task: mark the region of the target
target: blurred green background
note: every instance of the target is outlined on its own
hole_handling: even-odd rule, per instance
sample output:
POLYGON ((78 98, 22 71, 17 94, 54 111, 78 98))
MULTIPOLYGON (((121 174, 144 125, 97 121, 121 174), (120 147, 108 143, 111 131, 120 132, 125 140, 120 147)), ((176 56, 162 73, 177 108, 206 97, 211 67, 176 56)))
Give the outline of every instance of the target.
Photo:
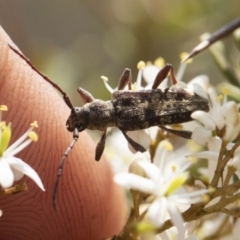
MULTIPOLYGON (((71 97, 75 105, 81 105, 81 101, 75 89, 80 86, 89 91, 97 98, 110 99, 110 95, 104 87, 100 76, 104 75, 108 77, 110 85, 115 87, 122 72, 125 67, 131 68, 133 73, 133 81, 136 77, 137 73, 136 65, 140 61, 154 61, 157 57, 162 56, 177 69, 180 62, 179 56, 182 51, 189 51, 199 43, 199 36, 205 32, 213 32, 230 21, 239 16, 240 2, 233 0, 153 0, 103 0, 99 1, 93 0, 43 0, 39 1, 29 0, 0 0, 0 23, 26 56, 40 69, 63 88, 71 97)), ((224 78, 219 72, 213 62, 207 50, 195 58, 193 62, 187 69, 185 76, 186 81, 199 74, 208 74, 213 82, 221 82, 224 78)), ((230 36, 225 42, 229 45, 233 44, 233 40, 230 36)))

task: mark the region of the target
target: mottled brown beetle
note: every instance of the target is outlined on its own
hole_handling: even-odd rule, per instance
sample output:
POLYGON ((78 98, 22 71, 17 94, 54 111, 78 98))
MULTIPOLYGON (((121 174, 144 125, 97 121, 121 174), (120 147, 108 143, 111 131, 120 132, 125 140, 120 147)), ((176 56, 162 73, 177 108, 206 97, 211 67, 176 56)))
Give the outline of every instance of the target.
MULTIPOLYGON (((154 126, 158 126, 165 129, 164 125, 178 124, 191 121, 191 114, 197 110, 209 111, 208 100, 203 98, 196 94, 185 89, 174 86, 177 82, 175 77, 173 68, 171 64, 166 64, 159 72, 151 88, 153 89, 133 91, 131 89, 131 73, 130 69, 125 69, 119 81, 117 89, 112 95, 112 100, 106 101, 95 99, 88 91, 78 87, 78 91, 84 103, 83 107, 73 107, 70 99, 65 92, 61 90, 59 86, 54 83, 40 72, 29 60, 10 44, 10 48, 22 58, 39 74, 62 94, 65 102, 72 111, 66 123, 67 130, 73 133, 73 141, 64 153, 57 171, 57 176, 53 192, 53 204, 56 209, 56 196, 59 180, 62 173, 64 163, 68 155, 78 138, 80 132, 86 129, 97 130, 102 131, 102 135, 100 140, 97 145, 95 155, 95 160, 99 160, 103 152, 105 144, 107 127, 118 127, 122 132, 129 144, 137 151, 144 152, 145 148, 133 140, 125 132, 132 131, 148 128, 154 126), (160 84, 167 76, 170 72, 173 87, 162 90, 157 88, 160 84), (129 90, 122 90, 128 85, 129 90)), ((177 131, 167 129, 167 131, 189 138, 188 132, 181 134, 177 131)))

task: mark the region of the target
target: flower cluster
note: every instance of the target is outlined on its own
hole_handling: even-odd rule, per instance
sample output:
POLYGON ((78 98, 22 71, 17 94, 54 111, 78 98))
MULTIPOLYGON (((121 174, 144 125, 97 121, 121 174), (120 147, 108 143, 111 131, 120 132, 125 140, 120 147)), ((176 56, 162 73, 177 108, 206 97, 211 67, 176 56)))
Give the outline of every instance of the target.
MULTIPOLYGON (((240 181, 232 182, 233 177, 240 174, 240 119, 237 102, 228 101, 229 89, 222 88, 222 93, 218 96, 215 88, 211 85, 207 76, 203 75, 196 77, 187 83, 181 82, 187 63, 181 65, 176 75, 177 82, 171 87, 188 89, 200 96, 209 100, 210 112, 200 111, 194 111, 191 116, 194 121, 189 122, 176 126, 169 126, 173 131, 163 131, 157 127, 127 133, 129 137, 144 147, 147 151, 143 153, 137 152, 129 145, 119 131, 112 129, 110 135, 112 148, 108 146, 107 155, 115 173, 114 181, 130 191, 132 198, 131 210, 126 225, 118 239, 131 239, 130 236, 134 237, 141 236, 141 239, 198 239, 202 234, 197 220, 206 215, 217 212, 239 217, 235 210, 237 201, 240 197, 238 190, 240 186, 240 181), (174 130, 189 131, 191 140, 185 140, 169 133, 178 133, 174 130), (128 144, 130 150, 124 150, 128 144)), ((131 90, 150 89, 160 69, 165 65, 163 59, 159 58, 154 64, 139 62, 138 67, 139 71, 136 82, 131 85, 131 90), (143 79, 146 86, 142 85, 143 79)), ((114 90, 109 84, 107 77, 102 77, 108 90, 113 94, 114 90)), ((167 87, 168 79, 165 79, 158 87, 163 89, 167 87)), ((207 224, 201 224, 203 232, 207 224)), ((223 218, 219 217, 220 225, 223 218)), ((210 236, 210 232, 204 236, 210 236)))

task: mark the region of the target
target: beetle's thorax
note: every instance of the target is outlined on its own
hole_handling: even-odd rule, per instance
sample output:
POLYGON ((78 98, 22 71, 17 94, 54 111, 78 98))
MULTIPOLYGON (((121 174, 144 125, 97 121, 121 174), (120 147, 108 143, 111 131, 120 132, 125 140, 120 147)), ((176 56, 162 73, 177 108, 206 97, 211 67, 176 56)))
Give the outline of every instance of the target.
POLYGON ((99 130, 103 131, 104 130, 108 127, 115 127, 116 125, 116 116, 115 112, 114 107, 111 101, 105 101, 96 99, 93 102, 85 104, 83 107, 83 112, 84 110, 85 117, 88 123, 87 128, 93 130, 99 130))

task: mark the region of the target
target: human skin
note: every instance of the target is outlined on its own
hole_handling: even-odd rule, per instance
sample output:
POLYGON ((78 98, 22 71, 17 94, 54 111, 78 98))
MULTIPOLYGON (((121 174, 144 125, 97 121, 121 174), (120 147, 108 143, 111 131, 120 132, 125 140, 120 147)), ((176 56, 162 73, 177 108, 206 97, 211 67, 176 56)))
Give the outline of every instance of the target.
POLYGON ((33 239, 38 240, 73 239, 102 239, 112 236, 120 231, 124 223, 126 211, 123 190, 112 181, 113 175, 108 163, 102 158, 98 163, 94 159, 95 144, 86 132, 81 132, 79 139, 68 157, 63 170, 63 175, 60 180, 57 197, 58 205, 58 213, 54 209, 52 203, 52 193, 58 167, 61 157, 72 139, 72 134, 67 131, 65 127, 66 120, 69 115, 70 111, 62 99, 53 87, 27 65, 25 61, 10 49, 8 45, 11 41, 2 28, 0 28, 0 104, 7 105, 8 111, 3 113, 3 120, 12 123, 12 142, 18 138, 28 129, 31 122, 37 120, 39 127, 35 130, 39 137, 39 141, 30 145, 21 152, 17 156, 34 168, 41 178, 46 191, 44 192, 28 177, 23 178, 18 182, 27 182, 28 191, 6 196, 0 198, 0 208, 3 212, 0 222, 0 240, 20 240, 33 239))

